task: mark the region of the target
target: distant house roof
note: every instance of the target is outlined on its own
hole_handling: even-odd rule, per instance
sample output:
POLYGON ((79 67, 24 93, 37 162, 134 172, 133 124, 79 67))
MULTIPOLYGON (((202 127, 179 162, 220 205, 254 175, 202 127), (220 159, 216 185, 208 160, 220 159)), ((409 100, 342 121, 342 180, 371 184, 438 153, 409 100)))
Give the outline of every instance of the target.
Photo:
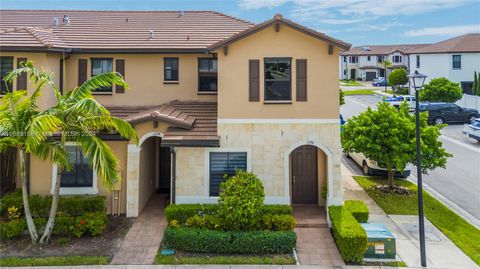
POLYGON ((348 49, 350 44, 305 27, 283 18, 278 14, 272 19, 258 25, 220 13, 212 11, 96 11, 54 10, 0 10, 0 41, 2 50, 49 50, 109 52, 119 51, 156 52, 205 52, 249 35, 274 23, 279 22, 316 38, 324 40, 343 49, 348 49))
POLYGON ((13 47, 39 49, 71 49, 94 50, 113 50, 138 49, 143 51, 154 50, 198 50, 204 50, 209 46, 254 26, 254 24, 246 21, 231 17, 221 13, 210 11, 85 11, 59 10, 0 10, 0 43, 3 50, 13 47))
POLYGON ((470 33, 443 41, 410 51, 409 53, 413 54, 434 53, 449 53, 472 52, 480 52, 480 33, 470 33))
POLYGON ((413 50, 421 48, 430 45, 428 44, 401 44, 399 45, 365 45, 352 47, 350 50, 342 52, 341 55, 347 56, 374 55, 387 55, 398 51, 405 54, 413 50))
POLYGON ((257 25, 217 43, 209 47, 210 50, 214 50, 219 48, 219 47, 227 45, 236 41, 244 38, 250 35, 275 24, 280 23, 318 39, 328 42, 339 47, 343 49, 349 49, 351 46, 351 44, 347 43, 311 29, 284 18, 281 14, 276 14, 273 18, 257 25))
POLYGON ((165 122, 171 125, 166 131, 162 140, 162 145, 181 146, 219 146, 219 137, 217 133, 217 102, 193 101, 173 101, 171 102, 157 106, 111 106, 107 108, 112 115, 123 119, 134 125, 146 121, 158 121, 165 122))

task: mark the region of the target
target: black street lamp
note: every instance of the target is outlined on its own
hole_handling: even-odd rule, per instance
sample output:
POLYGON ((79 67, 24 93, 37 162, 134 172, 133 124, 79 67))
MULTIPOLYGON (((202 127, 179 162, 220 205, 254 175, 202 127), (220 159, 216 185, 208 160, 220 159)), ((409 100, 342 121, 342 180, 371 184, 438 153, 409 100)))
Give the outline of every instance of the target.
POLYGON ((427 266, 426 261, 425 236, 424 222, 423 201, 422 173, 421 168, 421 159, 420 130, 419 107, 419 92, 423 86, 425 80, 427 76, 415 71, 414 73, 409 75, 409 79, 410 85, 412 85, 415 91, 415 101, 416 105, 415 109, 416 125, 416 154, 417 170, 418 200, 419 222, 419 232, 420 246, 421 262, 421 266, 425 267, 427 266))

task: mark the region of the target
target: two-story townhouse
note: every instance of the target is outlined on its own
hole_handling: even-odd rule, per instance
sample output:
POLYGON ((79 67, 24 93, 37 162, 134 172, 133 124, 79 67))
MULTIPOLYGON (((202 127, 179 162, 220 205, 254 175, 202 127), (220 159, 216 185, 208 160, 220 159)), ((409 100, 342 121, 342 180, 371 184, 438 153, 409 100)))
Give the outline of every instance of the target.
POLYGON ((418 71, 423 74, 427 75, 425 83, 428 83, 432 78, 444 77, 454 82, 460 83, 464 93, 471 94, 473 84, 474 72, 480 73, 480 33, 470 33, 443 41, 411 51, 409 55, 411 59, 409 69, 413 71, 418 71))
MULTIPOLYGON (((157 191, 167 193, 172 203, 208 203, 217 201, 220 183, 237 169, 253 170, 264 183, 267 203, 302 204, 341 204, 340 167, 341 153, 339 136, 338 57, 341 50, 348 50, 349 44, 312 30, 277 15, 264 23, 254 24, 216 12, 204 11, 167 12, 87 11, 4 11, 0 12, 1 71, 2 75, 16 67, 20 61, 32 60, 36 66, 54 72, 57 85, 64 91, 75 87, 96 74, 115 71, 123 75, 130 89, 115 86, 95 92, 96 99, 109 108, 112 114, 128 120, 134 127, 140 139, 139 145, 115 135, 101 136, 112 148, 119 159, 121 168, 121 181, 113 190, 104 188, 74 145, 69 146, 75 170, 61 172, 61 195, 106 195, 108 212, 119 212, 131 217, 138 216, 152 194, 157 191), (320 196, 324 188, 328 193, 326 201, 320 196)), ((49 194, 56 179, 57 169, 55 165, 32 157, 29 166, 28 184, 30 193, 49 194)), ((22 76, 10 88, 32 90, 32 85, 22 76)), ((54 103, 53 94, 46 89, 40 104, 45 107, 54 103)))
POLYGON ((406 45, 369 45, 353 47, 349 50, 345 51, 340 54, 340 63, 341 67, 339 76, 343 79, 350 79, 366 81, 371 81, 378 77, 387 77, 391 71, 397 68, 403 68, 407 69, 409 65, 409 61, 408 52, 414 49, 426 46, 426 44, 408 44, 406 45), (382 64, 386 60, 390 61, 391 65, 386 67, 382 64))

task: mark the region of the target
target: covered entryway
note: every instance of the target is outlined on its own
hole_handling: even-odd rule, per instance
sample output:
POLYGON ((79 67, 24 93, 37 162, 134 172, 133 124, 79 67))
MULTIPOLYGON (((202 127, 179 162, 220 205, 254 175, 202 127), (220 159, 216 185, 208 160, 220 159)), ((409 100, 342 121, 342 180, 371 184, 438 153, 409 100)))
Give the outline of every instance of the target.
POLYGON ((305 145, 307 146, 302 146, 294 150, 291 154, 292 176, 292 204, 318 204, 318 187, 317 154, 317 150, 315 146, 305 145))
POLYGON ((350 79, 355 80, 356 78, 356 69, 351 69, 350 72, 350 79))

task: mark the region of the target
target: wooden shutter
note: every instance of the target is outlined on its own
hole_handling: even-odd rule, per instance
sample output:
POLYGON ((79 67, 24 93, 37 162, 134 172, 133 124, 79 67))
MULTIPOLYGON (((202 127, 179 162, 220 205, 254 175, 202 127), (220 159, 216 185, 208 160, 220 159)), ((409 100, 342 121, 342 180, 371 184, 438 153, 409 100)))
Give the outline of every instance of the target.
POLYGON ((87 79, 87 59, 79 59, 78 62, 78 84, 79 86, 83 84, 87 79))
MULTIPOLYGON (((27 90, 27 73, 22 73, 21 75, 17 77, 17 90, 27 90)), ((27 60, 27 58, 17 58, 17 68, 19 68, 21 62, 26 62, 27 60)))
POLYGON ((296 100, 299 101, 307 101, 307 60, 305 59, 297 59, 296 62, 296 100))
MULTIPOLYGON (((116 67, 116 72, 122 75, 125 80, 125 60, 117 59, 116 62, 115 69, 116 67)), ((115 85, 116 93, 124 93, 125 91, 124 87, 119 85, 115 85)))
POLYGON ((249 100, 250 102, 259 101, 260 97, 259 98, 260 90, 260 85, 259 81, 260 79, 259 60, 255 59, 251 59, 253 60, 249 60, 249 100))

